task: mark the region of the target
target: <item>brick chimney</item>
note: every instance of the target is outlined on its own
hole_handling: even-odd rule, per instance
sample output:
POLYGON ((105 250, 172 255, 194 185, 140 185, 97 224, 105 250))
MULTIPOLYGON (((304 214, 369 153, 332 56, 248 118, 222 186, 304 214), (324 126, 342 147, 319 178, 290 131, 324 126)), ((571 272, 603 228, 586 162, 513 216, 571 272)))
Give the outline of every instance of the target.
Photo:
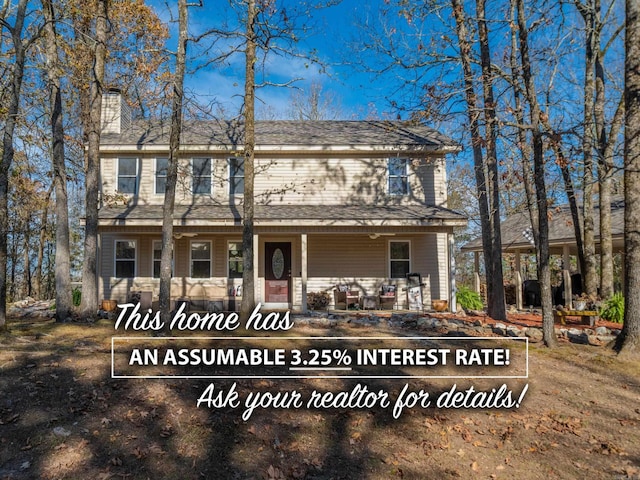
POLYGON ((114 133, 119 134, 131 127, 131 112, 129 107, 123 97, 119 88, 109 88, 103 93, 102 100, 101 123, 101 133, 114 133))

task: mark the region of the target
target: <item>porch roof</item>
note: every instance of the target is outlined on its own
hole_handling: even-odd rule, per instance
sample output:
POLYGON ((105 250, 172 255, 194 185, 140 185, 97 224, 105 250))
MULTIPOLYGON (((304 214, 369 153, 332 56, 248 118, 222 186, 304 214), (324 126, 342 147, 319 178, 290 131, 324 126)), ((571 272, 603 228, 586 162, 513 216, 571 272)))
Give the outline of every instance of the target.
MULTIPOLYGON (((466 217, 459 213, 443 207, 422 205, 400 206, 378 205, 255 205, 254 218, 255 226, 376 226, 388 226, 451 227, 466 226, 466 217)), ((240 226, 242 221, 242 205, 196 205, 182 206, 176 205, 174 213, 174 226, 240 226)), ((127 206, 103 206, 99 212, 99 223, 103 226, 160 226, 162 219, 162 205, 131 205, 127 206)))
MULTIPOLYGON (((572 217, 568 204, 549 209, 549 243, 552 253, 558 254, 562 252, 563 247, 567 246, 572 254, 576 249, 576 244, 572 217)), ((526 251, 532 249, 533 245, 525 237, 523 233, 531 227, 529 213, 525 211, 510 215, 501 222, 501 232, 502 248, 504 252, 526 251)), ((616 198, 611 204, 611 230, 614 249, 618 250, 622 248, 624 228, 624 199, 616 198)), ((464 251, 482 252, 482 237, 477 237, 460 248, 464 251)), ((599 216, 599 209, 597 206, 594 210, 594 220, 595 242, 599 244, 599 231, 600 227, 599 216)))

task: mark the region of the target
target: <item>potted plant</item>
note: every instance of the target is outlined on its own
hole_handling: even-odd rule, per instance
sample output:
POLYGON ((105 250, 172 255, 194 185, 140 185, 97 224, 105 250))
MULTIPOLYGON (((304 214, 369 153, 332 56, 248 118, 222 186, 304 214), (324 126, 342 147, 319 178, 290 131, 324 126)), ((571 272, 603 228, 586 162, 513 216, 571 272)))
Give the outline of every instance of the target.
POLYGON ((437 312, 443 312, 447 310, 448 308, 448 301, 443 299, 435 299, 433 300, 432 301, 432 308, 437 312))

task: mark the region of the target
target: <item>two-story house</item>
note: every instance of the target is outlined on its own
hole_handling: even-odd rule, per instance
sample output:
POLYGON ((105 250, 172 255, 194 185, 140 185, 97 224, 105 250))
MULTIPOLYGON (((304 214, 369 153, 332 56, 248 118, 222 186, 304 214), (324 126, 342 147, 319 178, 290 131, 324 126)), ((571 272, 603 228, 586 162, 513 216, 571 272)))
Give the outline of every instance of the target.
MULTIPOLYGON (((267 307, 306 310, 306 292, 332 291, 337 284, 348 285, 366 295, 376 295, 382 285, 396 284, 399 293, 396 308, 407 307, 402 290, 409 272, 422 274, 425 307, 429 307, 432 299, 451 299, 453 287, 453 228, 467 224, 463 216, 447 208, 445 155, 459 148, 448 138, 425 126, 386 121, 260 121, 256 123, 254 256, 256 299, 267 307)), ((172 297, 222 302, 222 308, 233 308, 233 294, 241 294, 243 252, 241 242, 244 177, 242 124, 223 121, 186 121, 182 132, 179 176, 174 219, 174 248, 172 297)), ((162 213, 169 139, 169 124, 132 123, 118 91, 106 93, 103 106, 103 129, 101 145, 101 206, 99 216, 99 287, 103 298, 125 301, 132 291, 148 291, 158 296, 162 213)))

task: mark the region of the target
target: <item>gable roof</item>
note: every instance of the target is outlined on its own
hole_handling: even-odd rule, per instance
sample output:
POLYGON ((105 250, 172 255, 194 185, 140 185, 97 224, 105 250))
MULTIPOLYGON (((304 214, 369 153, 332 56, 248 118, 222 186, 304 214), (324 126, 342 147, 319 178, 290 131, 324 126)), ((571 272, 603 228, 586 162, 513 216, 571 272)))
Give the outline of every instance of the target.
MULTIPOLYGON (((265 147, 297 146, 304 147, 331 147, 335 146, 354 147, 358 146, 414 149, 419 150, 454 152, 459 150, 459 146, 453 140, 426 125, 397 121, 276 121, 255 121, 256 148, 265 147)), ((244 146, 244 124, 239 122, 216 120, 207 121, 197 120, 184 121, 181 139, 181 146, 204 146, 236 149, 244 146)), ((144 121, 138 121, 120 134, 104 133, 100 136, 102 149, 109 146, 168 146, 170 127, 169 122, 152 123, 144 121)))
MULTIPOLYGON (((533 248, 531 244, 522 233, 531 227, 529 212, 525 211, 509 215, 500 223, 502 246, 503 251, 525 250, 533 248)), ((564 245, 575 246, 575 239, 573 219, 568 205, 563 205, 549 209, 549 244, 551 248, 560 247, 564 245)), ((624 229, 624 200, 616 198, 611 204, 611 233, 614 240, 622 238, 624 229)), ((482 237, 477 237, 460 248, 466 251, 482 251, 482 237)), ((600 228, 599 215, 599 209, 596 202, 594 214, 594 223, 595 241, 599 244, 599 232, 600 228)), ((582 221, 581 206, 579 206, 581 223, 582 221)))

